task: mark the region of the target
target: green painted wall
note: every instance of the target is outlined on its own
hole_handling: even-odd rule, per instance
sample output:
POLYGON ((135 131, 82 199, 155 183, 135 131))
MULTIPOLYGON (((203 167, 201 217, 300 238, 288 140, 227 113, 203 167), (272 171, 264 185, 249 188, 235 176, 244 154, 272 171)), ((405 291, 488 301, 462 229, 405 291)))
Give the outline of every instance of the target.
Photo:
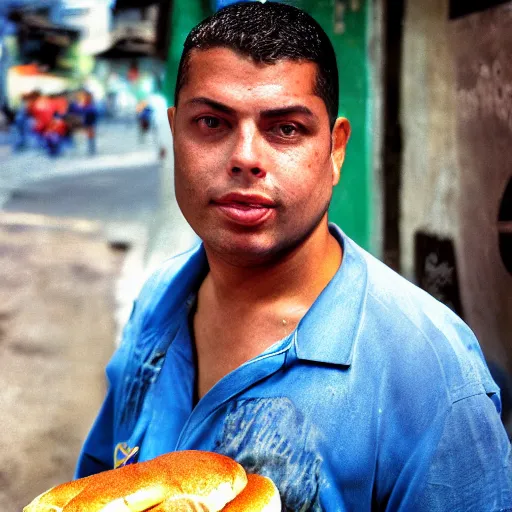
POLYGON ((205 6, 205 2, 201 0, 174 0, 172 4, 170 28, 171 38, 164 84, 164 93, 170 105, 174 103, 174 92, 178 66, 180 60, 184 42, 191 29, 203 19, 213 13, 205 6))
POLYGON ((342 21, 344 28, 342 33, 335 33, 335 0, 302 0, 289 3, 302 8, 316 19, 331 39, 336 52, 339 70, 340 94, 339 115, 347 117, 352 125, 352 132, 340 181, 335 189, 329 213, 330 220, 341 226, 344 231, 367 250, 374 252, 371 235, 373 214, 372 208, 371 127, 369 64, 367 47, 371 2, 367 0, 347 0, 337 2, 344 7, 343 15, 338 17, 337 21, 342 21))
MULTIPOLYGON (((370 76, 368 53, 368 35, 370 30, 371 8, 371 0, 337 0, 344 14, 336 19, 343 22, 343 31, 335 34, 335 4, 336 0, 288 0, 286 3, 302 8, 316 19, 332 40, 337 56, 340 79, 340 99, 339 114, 348 118, 352 126, 352 133, 340 182, 335 189, 329 213, 330 220, 341 226, 344 231, 367 250, 375 252, 372 242, 373 211, 372 206, 372 156, 370 76)), ((182 2, 175 0, 172 16, 172 36, 166 79, 166 91, 168 99, 172 102, 176 73, 183 43, 190 29, 204 17, 208 15, 201 0, 188 0, 182 2)))

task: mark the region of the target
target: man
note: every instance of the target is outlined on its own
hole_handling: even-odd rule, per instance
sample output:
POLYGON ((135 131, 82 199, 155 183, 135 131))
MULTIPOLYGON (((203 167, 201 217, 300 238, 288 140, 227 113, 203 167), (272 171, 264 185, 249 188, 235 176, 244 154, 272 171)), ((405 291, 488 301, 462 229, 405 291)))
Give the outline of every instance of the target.
POLYGON ((509 443, 499 418, 499 391, 488 373, 478 344, 468 327, 452 312, 363 251, 326 218, 333 187, 337 184, 350 132, 348 120, 337 117, 338 83, 335 55, 327 36, 308 15, 290 6, 274 3, 250 3, 230 5, 196 27, 186 40, 178 74, 174 107, 168 113, 174 140, 176 198, 186 218, 203 243, 168 262, 149 280, 136 303, 121 346, 107 368, 111 389, 80 457, 77 472, 79 477, 174 450, 199 449, 221 452, 238 460, 247 470, 270 476, 278 486, 285 510, 494 511, 512 509, 509 443))

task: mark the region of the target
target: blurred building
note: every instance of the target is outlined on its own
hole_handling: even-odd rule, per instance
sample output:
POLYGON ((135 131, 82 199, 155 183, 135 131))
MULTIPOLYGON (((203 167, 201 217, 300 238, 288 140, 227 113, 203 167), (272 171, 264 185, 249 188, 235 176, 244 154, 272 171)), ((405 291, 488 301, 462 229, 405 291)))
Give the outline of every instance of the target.
MULTIPOLYGON (((9 64, 3 64, 1 52, 0 63, 7 70, 2 74, 3 84, 0 80, 0 93, 5 92, 6 102, 12 110, 18 106, 22 94, 37 89, 46 94, 52 94, 82 87, 90 90, 101 104, 120 106, 125 114, 134 116, 137 103, 160 88, 169 42, 169 24, 170 0, 40 0, 35 2, 23 0, 8 0, 0 9, 0 19, 9 19, 16 28, 16 48, 9 64)), ((0 31, 0 50, 2 40, 0 31)))
POLYGON ((139 103, 146 100, 153 94, 161 90, 169 42, 170 0, 117 0, 112 12, 112 20, 111 43, 109 47, 96 55, 97 64, 96 69, 98 75, 103 79, 107 101, 107 114, 111 117, 133 117, 139 103))
POLYGON ((112 37, 114 45, 126 51, 130 50, 130 43, 133 50, 143 52, 162 60, 166 59, 168 54, 170 38, 170 27, 172 7, 172 0, 116 0, 113 13, 114 23, 112 37), (136 44, 141 45, 137 49, 136 44))
POLYGON ((113 0, 62 0, 59 2, 55 2, 52 6, 49 13, 49 19, 54 24, 75 29, 80 32, 79 49, 80 52, 87 55, 94 55, 104 50, 110 46, 111 42, 112 20, 112 8, 113 0))

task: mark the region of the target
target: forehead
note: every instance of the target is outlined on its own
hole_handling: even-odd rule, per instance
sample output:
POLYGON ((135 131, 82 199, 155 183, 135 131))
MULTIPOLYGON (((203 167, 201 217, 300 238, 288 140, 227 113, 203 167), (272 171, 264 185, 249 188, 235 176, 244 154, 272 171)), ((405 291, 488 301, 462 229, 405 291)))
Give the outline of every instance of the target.
POLYGON ((236 103, 242 105, 246 105, 258 103, 264 107, 267 103, 271 104, 278 100, 284 103, 290 101, 314 104, 320 102, 323 106, 323 102, 315 93, 315 87, 317 72, 317 66, 314 62, 283 59, 271 64, 254 62, 250 57, 239 54, 227 48, 214 48, 206 50, 194 50, 190 53, 186 81, 180 92, 180 103, 197 96, 206 96, 221 102, 236 103))

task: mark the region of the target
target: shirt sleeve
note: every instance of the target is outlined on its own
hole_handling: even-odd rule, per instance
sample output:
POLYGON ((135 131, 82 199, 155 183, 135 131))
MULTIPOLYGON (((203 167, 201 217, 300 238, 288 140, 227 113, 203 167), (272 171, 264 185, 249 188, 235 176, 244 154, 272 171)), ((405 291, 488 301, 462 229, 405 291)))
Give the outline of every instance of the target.
POLYGON ((108 387, 107 393, 101 408, 81 450, 75 470, 75 479, 84 477, 114 468, 116 409, 119 405, 119 397, 123 380, 130 357, 133 322, 133 312, 123 332, 123 338, 120 345, 107 365, 106 372, 108 387))
POLYGON ((440 439, 435 450, 426 474, 425 484, 417 495, 413 497, 415 505, 405 509, 420 512, 466 512, 470 510, 478 511, 499 512, 512 511, 512 477, 511 468, 512 460, 510 443, 493 399, 486 394, 482 393, 462 399, 452 404, 452 408, 446 418, 440 439))
POLYGON ((76 466, 74 478, 76 479, 92 475, 106 470, 113 469, 113 454, 114 450, 113 445, 113 393, 110 389, 108 394, 83 446, 76 466))

